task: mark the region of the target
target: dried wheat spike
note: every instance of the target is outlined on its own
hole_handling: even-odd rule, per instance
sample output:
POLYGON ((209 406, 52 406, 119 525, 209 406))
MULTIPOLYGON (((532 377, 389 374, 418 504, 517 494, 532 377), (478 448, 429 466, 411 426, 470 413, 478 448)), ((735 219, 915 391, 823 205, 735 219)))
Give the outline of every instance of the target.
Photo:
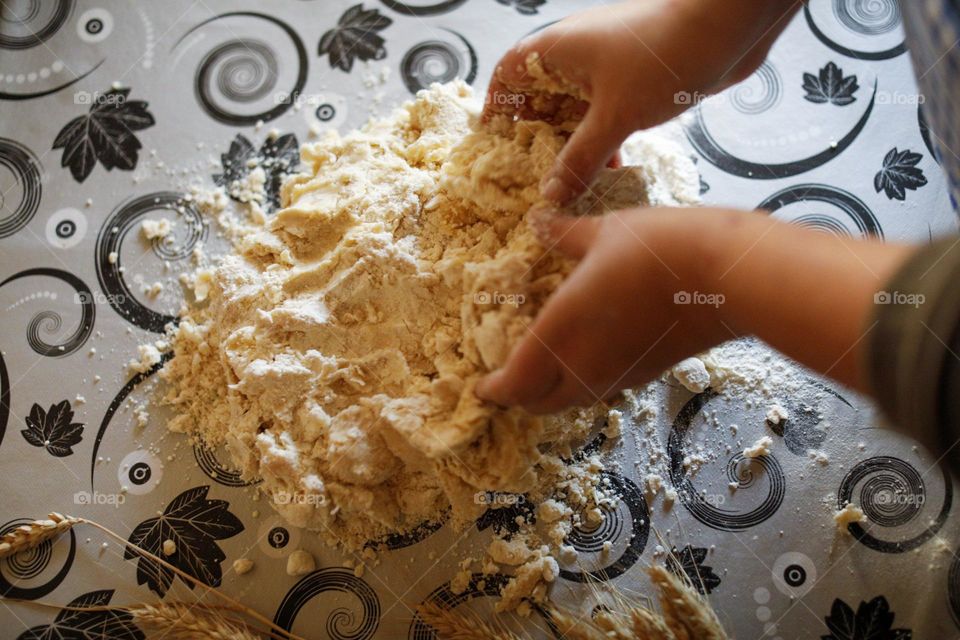
POLYGON ((678 640, 728 640, 727 636, 708 602, 687 584, 663 567, 653 566, 648 571, 653 583, 657 588, 663 616, 667 625, 678 640))
POLYGON ((0 537, 0 559, 8 557, 33 548, 45 541, 56 537, 79 523, 79 519, 54 512, 49 514, 47 519, 36 520, 30 523, 19 526, 0 537))
POLYGON ((164 630, 164 637, 170 640, 262 640, 261 636, 253 634, 246 626, 232 623, 221 616, 196 611, 189 605, 177 603, 151 605, 145 604, 125 608, 136 622, 164 630))
POLYGON ((432 602, 427 602, 420 605, 417 610, 420 618, 434 629, 439 637, 445 640, 520 640, 517 636, 506 630, 496 628, 481 620, 475 616, 468 618, 453 611, 445 609, 432 602))

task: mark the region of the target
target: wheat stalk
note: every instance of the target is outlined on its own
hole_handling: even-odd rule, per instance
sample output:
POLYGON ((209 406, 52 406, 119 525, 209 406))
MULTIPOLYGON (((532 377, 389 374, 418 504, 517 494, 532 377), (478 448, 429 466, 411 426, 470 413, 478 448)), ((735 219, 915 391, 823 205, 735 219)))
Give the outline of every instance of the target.
POLYGON ((240 621, 222 616, 199 615, 193 611, 192 605, 181 603, 169 603, 156 605, 144 604, 122 608, 133 616, 134 621, 145 626, 163 629, 166 637, 172 640, 262 640, 261 636, 254 634, 246 624, 240 621))
POLYGON ((498 629, 475 616, 467 617, 448 609, 444 609, 431 600, 422 604, 417 608, 417 612, 422 620, 434 629, 439 637, 451 640, 520 640, 516 635, 503 628, 498 629))
POLYGON ((54 512, 49 514, 47 519, 35 520, 29 523, 18 526, 14 529, 0 536, 0 559, 8 557, 34 548, 43 542, 54 538, 71 528, 81 520, 54 512))
POLYGON ((709 603, 687 583, 662 567, 653 566, 647 571, 653 583, 657 588, 664 621, 678 640, 727 640, 727 636, 709 603))
POLYGON ((22 525, 0 537, 0 559, 31 549, 46 540, 52 539, 80 524, 86 524, 99 530, 116 540, 130 550, 153 561, 170 570, 187 582, 226 601, 238 611, 256 620, 275 632, 290 640, 306 640, 301 637, 278 626, 258 612, 208 585, 154 554, 133 544, 103 525, 87 518, 68 516, 53 512, 44 520, 38 520, 22 525))

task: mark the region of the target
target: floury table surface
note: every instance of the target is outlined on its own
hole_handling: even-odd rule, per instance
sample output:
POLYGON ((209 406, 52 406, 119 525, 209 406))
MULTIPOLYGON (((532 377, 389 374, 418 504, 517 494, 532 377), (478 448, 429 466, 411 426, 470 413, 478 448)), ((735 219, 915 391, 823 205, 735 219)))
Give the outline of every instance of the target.
MULTIPOLYGON (((305 141, 310 130, 350 129, 389 109, 428 83, 461 77, 481 91, 499 56, 513 41, 589 3, 553 0, 368 1, 359 6, 380 16, 374 29, 355 29, 360 14, 351 2, 275 0, 270 4, 213 0, 98 4, 77 0, 6 2, 0 28, 0 305, 5 330, 0 338, 0 471, 5 497, 0 518, 3 529, 54 510, 89 516, 124 534, 177 505, 212 500, 215 506, 194 523, 202 535, 191 570, 215 577, 224 590, 307 637, 429 637, 410 609, 427 598, 483 609, 491 599, 475 586, 456 599, 446 589, 461 554, 446 552, 457 539, 465 550, 482 546, 505 513, 490 512, 464 534, 441 527, 399 542, 360 578, 310 533, 287 527, 217 456, 164 431, 167 414, 152 405, 154 377, 125 373, 138 344, 155 338, 181 305, 175 276, 191 268, 190 253, 200 241, 215 252, 218 238, 183 197, 182 187, 200 175, 213 186, 224 155, 270 153, 269 130, 305 141), (104 99, 124 101, 130 135, 87 138, 70 126, 93 117, 104 99), (133 232, 146 217, 194 217, 196 225, 179 224, 174 246, 142 244, 133 232), (285 575, 286 557, 298 547, 314 552, 319 569, 302 579, 285 575), (237 577, 230 562, 244 554, 256 562, 255 573, 237 577), (174 283, 152 298, 143 289, 157 280, 174 283)), ((842 633, 854 618, 882 626, 871 637, 956 637, 960 628, 960 572, 952 483, 914 443, 882 429, 870 405, 847 391, 810 377, 811 390, 828 386, 808 420, 788 421, 760 469, 721 505, 689 497, 727 484, 733 455, 708 463, 670 511, 642 496, 632 433, 618 445, 623 468, 608 473, 625 497, 596 530, 575 533, 582 567, 566 567, 553 592, 581 612, 602 604, 579 572, 606 569, 610 585, 645 592, 644 566, 660 560, 656 530, 678 551, 676 569, 699 575, 729 631, 738 638, 866 638, 842 633), (844 499, 855 499, 868 518, 848 535, 837 535, 831 513, 844 499), (811 446, 830 456, 825 466, 807 458, 811 446)), ((832 233, 922 242, 957 229, 904 46, 898 4, 893 0, 811 0, 755 75, 719 97, 677 96, 698 105, 684 124, 691 154, 699 159, 705 202, 771 209, 775 216, 832 233)), ((136 564, 89 529, 0 565, 0 591, 11 597, 64 603, 106 589, 113 604, 146 601, 184 589, 140 578, 136 564)), ((697 414, 715 410, 750 442, 763 433, 763 410, 664 383, 658 387, 657 431, 675 468, 697 436, 697 414)), ((70 621, 44 610, 7 602, 0 610, 6 637, 70 621)), ((804 397, 796 397, 790 415, 803 415, 804 397)))

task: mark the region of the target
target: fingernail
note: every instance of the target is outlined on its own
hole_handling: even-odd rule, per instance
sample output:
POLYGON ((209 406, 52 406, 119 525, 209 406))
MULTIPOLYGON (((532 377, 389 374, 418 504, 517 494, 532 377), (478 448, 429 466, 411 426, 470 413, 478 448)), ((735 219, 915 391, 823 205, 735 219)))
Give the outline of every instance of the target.
POLYGON ((541 193, 545 199, 558 204, 563 204, 572 198, 574 194, 572 189, 560 178, 556 176, 549 176, 541 185, 541 193))

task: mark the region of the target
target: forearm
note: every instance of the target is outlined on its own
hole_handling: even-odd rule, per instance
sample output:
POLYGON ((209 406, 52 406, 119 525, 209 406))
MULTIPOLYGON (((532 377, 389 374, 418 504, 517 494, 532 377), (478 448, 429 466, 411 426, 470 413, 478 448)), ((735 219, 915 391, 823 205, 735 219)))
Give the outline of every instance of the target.
POLYGON ((714 322, 720 324, 728 335, 755 335, 800 363, 858 390, 866 391, 866 376, 862 368, 875 305, 874 298, 914 249, 905 246, 841 238, 778 222, 763 213, 718 212, 705 222, 706 228, 699 233, 701 249, 695 277, 705 292, 722 294, 723 302, 713 315, 714 322))

